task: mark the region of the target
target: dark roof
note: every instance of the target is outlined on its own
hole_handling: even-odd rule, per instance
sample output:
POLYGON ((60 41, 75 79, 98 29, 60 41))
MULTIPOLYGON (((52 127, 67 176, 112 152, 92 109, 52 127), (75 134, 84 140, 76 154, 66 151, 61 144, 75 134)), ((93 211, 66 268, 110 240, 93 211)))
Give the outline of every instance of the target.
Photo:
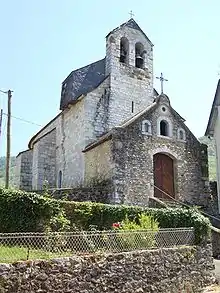
POLYGON ((219 79, 217 86, 213 102, 209 118, 207 128, 205 134, 205 136, 213 136, 214 132, 214 128, 215 120, 217 117, 217 109, 216 107, 220 105, 220 81, 219 79))
POLYGON ((97 61, 79 69, 72 71, 70 75, 63 81, 62 86, 61 96, 60 109, 62 110, 68 106, 68 104, 74 103, 81 95, 85 94, 94 89, 105 79, 105 57, 104 59, 97 61))
POLYGON ((146 38, 153 47, 152 41, 151 43, 150 39, 147 36, 139 26, 133 18, 130 19, 126 22, 122 24, 118 27, 111 31, 106 37, 106 38, 112 33, 124 27, 127 27, 135 29, 141 32, 146 38))

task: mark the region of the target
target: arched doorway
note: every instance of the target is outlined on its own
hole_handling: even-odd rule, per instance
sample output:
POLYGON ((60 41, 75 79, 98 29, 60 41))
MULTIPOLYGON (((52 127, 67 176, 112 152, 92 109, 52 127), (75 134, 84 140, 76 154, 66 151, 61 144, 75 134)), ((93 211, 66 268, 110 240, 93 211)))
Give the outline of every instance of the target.
POLYGON ((167 155, 160 153, 156 153, 153 158, 154 168, 154 186, 155 184, 154 191, 154 196, 158 198, 166 199, 170 199, 170 198, 166 193, 175 198, 174 181, 174 166, 173 159, 167 155))

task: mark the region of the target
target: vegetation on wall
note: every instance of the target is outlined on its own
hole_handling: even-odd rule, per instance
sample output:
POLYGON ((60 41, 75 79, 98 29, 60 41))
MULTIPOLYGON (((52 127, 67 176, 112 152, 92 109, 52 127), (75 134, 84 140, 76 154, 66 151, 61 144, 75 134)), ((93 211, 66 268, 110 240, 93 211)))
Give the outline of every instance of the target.
POLYGON ((214 143, 213 139, 209 139, 209 138, 204 136, 204 137, 199 138, 199 141, 202 143, 206 144, 208 147, 208 152, 209 170, 209 177, 210 181, 216 181, 216 152, 214 143))
POLYGON ((50 198, 49 197, 33 193, 29 193, 16 190, 8 190, 0 187, 0 233, 9 232, 32 232, 55 231, 60 231, 68 229, 69 225, 69 221, 67 220, 59 202, 50 198))
POLYGON ((196 241, 199 242, 203 237, 209 233, 210 227, 210 221, 198 212, 193 209, 183 208, 165 208, 163 209, 134 206, 118 205, 112 205, 97 203, 85 202, 81 203, 77 202, 68 202, 62 201, 61 205, 64 209, 67 217, 70 221, 70 224, 72 228, 87 230, 94 229, 100 230, 111 229, 112 223, 121 222, 128 217, 129 220, 135 220, 138 224, 138 220, 140 213, 145 213, 145 214, 153 217, 159 224, 159 228, 171 228, 194 227, 195 231, 196 241))
POLYGON ((42 195, 14 190, 7 190, 0 187, 0 232, 18 232, 61 231, 72 230, 70 231, 89 230, 107 230, 111 229, 113 223, 131 221, 140 226, 140 214, 144 214, 149 216, 157 222, 160 228, 194 227, 197 243, 209 232, 210 224, 209 220, 194 210, 180 208, 170 209, 145 208, 136 206, 112 205, 88 202, 78 202, 55 200, 46 195, 42 195))

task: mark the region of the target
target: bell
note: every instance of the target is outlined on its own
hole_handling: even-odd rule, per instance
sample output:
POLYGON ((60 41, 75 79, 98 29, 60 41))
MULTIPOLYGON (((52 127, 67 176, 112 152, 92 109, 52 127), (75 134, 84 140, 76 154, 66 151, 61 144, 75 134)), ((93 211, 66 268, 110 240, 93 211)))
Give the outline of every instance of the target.
POLYGON ((125 50, 121 50, 120 54, 123 58, 124 56, 125 58, 126 54, 125 50))
POLYGON ((136 59, 141 60, 143 60, 143 57, 140 55, 136 55, 136 59))

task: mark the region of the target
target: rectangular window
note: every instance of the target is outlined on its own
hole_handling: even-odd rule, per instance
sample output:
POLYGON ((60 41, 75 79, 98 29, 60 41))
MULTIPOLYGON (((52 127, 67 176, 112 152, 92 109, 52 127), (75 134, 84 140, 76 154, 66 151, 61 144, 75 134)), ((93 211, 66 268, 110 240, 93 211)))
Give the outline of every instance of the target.
POLYGON ((134 113, 134 102, 132 100, 132 107, 131 112, 134 113))

